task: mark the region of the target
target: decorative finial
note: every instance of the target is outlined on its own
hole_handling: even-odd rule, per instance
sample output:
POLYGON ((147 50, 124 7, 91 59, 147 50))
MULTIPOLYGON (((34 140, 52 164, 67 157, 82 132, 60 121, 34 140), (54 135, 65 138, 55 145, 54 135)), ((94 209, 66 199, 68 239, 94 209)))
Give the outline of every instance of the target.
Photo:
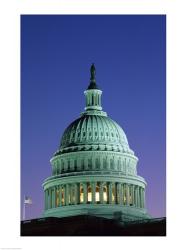
POLYGON ((90 70, 91 76, 90 80, 95 80, 96 71, 94 63, 92 63, 90 70))

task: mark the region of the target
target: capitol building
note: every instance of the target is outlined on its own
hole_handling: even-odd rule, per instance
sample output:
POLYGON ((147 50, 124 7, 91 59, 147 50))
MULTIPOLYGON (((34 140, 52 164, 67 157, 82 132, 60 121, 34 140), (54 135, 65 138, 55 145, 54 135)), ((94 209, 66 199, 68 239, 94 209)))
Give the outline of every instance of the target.
POLYGON ((150 218, 146 210, 145 194, 146 186, 146 182, 143 177, 139 176, 137 172, 137 167, 138 159, 134 152, 130 147, 124 130, 103 111, 101 101, 102 92, 96 83, 96 71, 93 63, 90 69, 90 82, 88 87, 84 92, 86 100, 86 106, 80 117, 71 123, 65 130, 62 136, 59 147, 50 160, 52 168, 52 175, 46 179, 43 184, 45 201, 44 208, 43 217, 67 217, 79 215, 93 215, 98 217, 111 218, 116 218, 118 215, 123 221, 136 220, 150 218))

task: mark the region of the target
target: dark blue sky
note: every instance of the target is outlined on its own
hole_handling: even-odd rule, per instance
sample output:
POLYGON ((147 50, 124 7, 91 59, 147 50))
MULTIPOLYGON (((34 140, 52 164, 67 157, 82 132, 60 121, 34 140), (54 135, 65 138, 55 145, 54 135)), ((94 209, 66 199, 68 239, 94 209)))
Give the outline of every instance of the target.
POLYGON ((59 145, 64 129, 84 110, 85 100, 83 92, 88 86, 90 74, 89 70, 91 63, 95 62, 97 83, 103 92, 102 99, 103 110, 123 128, 127 136, 130 145, 139 159, 138 167, 138 174, 144 177, 148 183, 146 196, 148 212, 154 217, 166 216, 165 206, 166 192, 165 182, 166 174, 165 140, 166 92, 166 17, 161 15, 47 15, 21 16, 21 189, 22 205, 24 194, 31 196, 34 204, 26 208, 26 218, 40 217, 43 209, 44 201, 42 183, 45 178, 51 175, 51 167, 49 161, 59 145))

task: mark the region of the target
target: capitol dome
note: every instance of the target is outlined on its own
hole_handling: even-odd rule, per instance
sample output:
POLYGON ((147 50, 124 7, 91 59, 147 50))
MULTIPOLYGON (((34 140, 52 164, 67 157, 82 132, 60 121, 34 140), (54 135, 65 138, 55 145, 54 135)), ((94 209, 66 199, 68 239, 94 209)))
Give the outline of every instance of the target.
POLYGON ((71 149, 71 148, 75 150, 82 147, 79 146, 83 145, 85 149, 88 146, 91 150, 92 146, 100 150, 101 145, 106 147, 110 146, 113 150, 118 151, 129 152, 130 150, 128 144, 127 138, 124 132, 120 126, 114 121, 108 117, 104 115, 83 115, 77 119, 68 126, 65 131, 62 137, 60 145, 60 151, 71 149))
POLYGON ((90 83, 87 89, 84 93, 86 98, 86 106, 80 117, 74 121, 66 128, 60 141, 60 146, 54 154, 50 161, 52 166, 52 176, 46 179, 43 184, 45 195, 45 207, 44 214, 45 218, 49 216, 62 217, 84 214, 91 214, 108 218, 113 218, 116 214, 120 214, 123 220, 132 220, 149 217, 145 208, 145 191, 146 183, 144 179, 137 174, 137 165, 138 159, 130 148, 128 142, 127 138, 123 130, 117 123, 107 116, 106 112, 102 111, 101 100, 102 91, 98 88, 95 78, 95 67, 93 64, 90 70, 91 74, 90 83))

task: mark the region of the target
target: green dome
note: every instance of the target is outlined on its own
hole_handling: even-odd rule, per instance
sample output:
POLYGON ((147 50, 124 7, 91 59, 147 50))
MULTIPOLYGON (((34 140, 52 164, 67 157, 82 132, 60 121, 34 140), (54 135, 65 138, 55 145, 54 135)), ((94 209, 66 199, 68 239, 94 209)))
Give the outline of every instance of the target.
POLYGON ((45 206, 44 217, 63 217, 74 216, 84 214, 90 214, 107 218, 115 218, 118 213, 123 221, 133 220, 150 217, 146 214, 145 203, 145 191, 146 183, 144 179, 137 174, 137 165, 138 159, 134 153, 130 148, 125 134, 122 128, 114 121, 102 110, 101 97, 102 91, 97 87, 95 76, 97 74, 93 63, 90 70, 91 75, 90 80, 90 85, 84 92, 86 99, 86 106, 80 117, 74 121, 66 128, 60 141, 60 146, 54 154, 50 161, 52 168, 52 176, 46 179, 43 184, 45 195, 45 206))
POLYGON ((61 141, 60 146, 61 150, 63 148, 79 145, 86 144, 112 144, 123 145, 128 146, 128 143, 127 138, 122 128, 114 121, 110 118, 106 116, 94 115, 83 115, 83 116, 77 119, 70 124, 66 129, 63 135, 61 141))

